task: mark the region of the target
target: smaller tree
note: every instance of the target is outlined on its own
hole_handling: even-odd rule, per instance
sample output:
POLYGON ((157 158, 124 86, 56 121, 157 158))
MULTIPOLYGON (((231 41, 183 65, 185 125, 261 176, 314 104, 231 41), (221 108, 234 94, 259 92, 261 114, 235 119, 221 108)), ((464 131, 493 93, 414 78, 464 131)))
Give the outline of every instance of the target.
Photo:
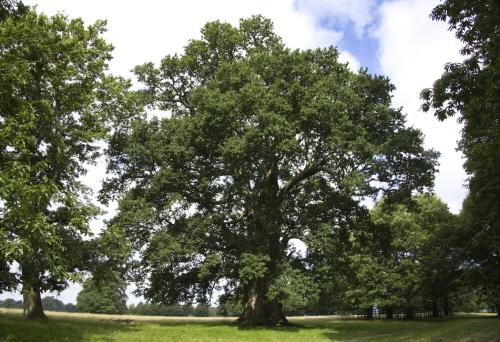
POLYGON ((47 297, 42 298, 42 304, 45 310, 51 311, 55 311, 64 312, 68 311, 65 303, 64 303, 60 300, 56 298, 51 296, 47 296, 47 297))
POLYGON ((102 280, 98 282, 92 278, 88 278, 83 285, 83 290, 77 295, 77 308, 78 312, 84 312, 106 314, 123 314, 127 309, 126 302, 127 298, 125 290, 126 290, 126 283, 118 279, 114 280, 102 280))
POLYGON ((463 278, 464 282, 481 292, 481 296, 489 306, 495 307, 499 316, 500 314, 500 249, 500 238, 498 221, 489 222, 488 211, 490 207, 483 202, 488 200, 481 197, 484 192, 478 192, 471 190, 469 196, 464 200, 462 212, 460 214, 460 225, 462 256, 463 267, 465 271, 463 278))
POLYGON ((345 291, 347 303, 355 307, 365 309, 370 316, 371 307, 378 306, 383 310, 388 318, 392 318, 394 309, 404 309, 408 318, 412 318, 416 307, 431 308, 435 317, 442 311, 447 315, 450 310, 449 299, 451 294, 456 288, 460 264, 452 237, 456 232, 456 219, 441 200, 431 194, 423 194, 412 198, 410 205, 392 204, 381 201, 370 211, 371 222, 365 232, 353 238, 351 253, 347 256, 350 267, 349 281, 352 285, 345 291))
POLYGON ((49 17, 30 9, 25 14, 0 20, 0 253, 0 288, 22 285, 26 317, 31 318, 44 318, 41 294, 46 291, 60 291, 66 287, 68 280, 78 280, 80 272, 86 270, 89 259, 86 247, 91 235, 89 221, 100 213, 90 200, 90 189, 80 182, 88 163, 93 163, 99 155, 99 140, 106 137, 108 118, 116 112, 126 113, 127 109, 120 110, 116 107, 121 100, 123 82, 106 74, 108 62, 111 58, 112 47, 100 37, 105 30, 105 22, 99 21, 87 27, 80 18, 71 20, 62 15, 49 17), (19 266, 15 275, 10 272, 14 263, 19 266))
POLYGON ((421 287, 423 295, 426 300, 432 307, 433 317, 439 316, 441 311, 447 317, 451 312, 453 298, 456 298, 460 283, 460 279, 463 273, 463 235, 458 223, 458 217, 449 212, 448 207, 440 200, 432 195, 427 198, 421 199, 419 203, 419 210, 417 218, 417 222, 428 233, 425 241, 421 248, 421 254, 420 261, 422 265, 421 274, 421 287))

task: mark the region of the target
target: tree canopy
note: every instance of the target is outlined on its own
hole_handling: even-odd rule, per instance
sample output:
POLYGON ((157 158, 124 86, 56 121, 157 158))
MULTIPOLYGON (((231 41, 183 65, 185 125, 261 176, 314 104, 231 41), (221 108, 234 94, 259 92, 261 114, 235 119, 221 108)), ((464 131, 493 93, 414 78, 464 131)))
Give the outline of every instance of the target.
POLYGON ((437 153, 422 147, 422 133, 406 126, 404 113, 390 106, 393 87, 387 78, 368 74, 365 70, 354 72, 338 61, 338 51, 333 48, 300 51, 287 48, 273 32, 273 24, 267 19, 257 16, 241 20, 239 27, 215 21, 204 25, 201 39, 190 41, 181 55, 167 55, 158 67, 149 62, 134 69, 144 88, 140 91, 151 107, 165 111, 165 117, 148 119, 137 115, 116 125, 109 141, 108 164, 110 175, 103 192, 103 198, 122 194, 117 215, 109 224, 123 230, 140 260, 136 275, 140 291, 148 300, 164 303, 187 302, 208 303, 215 289, 223 290, 226 298, 236 297, 244 304, 240 322, 248 324, 286 324, 282 309, 283 302, 295 298, 313 287, 307 264, 293 249, 293 238, 306 242, 314 236, 317 248, 329 249, 320 243, 320 234, 335 235, 348 228, 367 211, 359 202, 364 198, 385 195, 389 198, 402 198, 432 185, 437 153))
POLYGON ((347 296, 361 301, 357 307, 380 307, 390 318, 395 310, 404 311, 407 318, 413 318, 415 309, 429 309, 436 318, 441 312, 445 315, 449 315, 450 299, 458 281, 460 264, 460 259, 451 240, 457 232, 457 219, 440 199, 430 194, 422 194, 412 198, 411 205, 386 205, 382 199, 370 212, 371 221, 374 225, 366 242, 359 241, 358 251, 350 255, 355 276, 347 292, 347 296))
POLYGON ((499 268, 500 270, 500 170, 498 166, 500 159, 500 4, 497 0, 468 1, 464 0, 447 0, 438 5, 432 12, 432 19, 448 22, 450 28, 464 44, 461 51, 466 59, 461 63, 451 63, 446 65, 444 73, 434 84, 432 88, 422 91, 421 96, 424 101, 423 107, 424 111, 434 111, 440 121, 456 114, 463 127, 459 148, 466 156, 465 169, 470 177, 468 183, 470 192, 464 204, 464 225, 468 226, 469 235, 464 237, 470 265, 475 265, 473 278, 480 281, 489 293, 495 293, 494 300, 500 310, 499 268))
POLYGON ((106 314, 121 314, 125 313, 127 309, 126 303, 127 297, 126 292, 126 286, 125 282, 116 278, 98 282, 91 278, 88 278, 83 285, 83 289, 77 294, 77 308, 78 312, 82 312, 106 314))
POLYGON ((26 13, 28 9, 21 1, 11 0, 0 0, 0 22, 6 20, 8 16, 9 17, 13 17, 15 18, 20 16, 26 13))
POLYGON ((16 18, 8 17, 0 24, 0 258, 0 265, 6 264, 16 284, 22 284, 28 317, 43 317, 40 292, 48 290, 55 291, 63 289, 76 270, 81 269, 85 260, 84 236, 90 236, 89 221, 99 212, 89 199, 89 189, 80 182, 86 171, 86 164, 94 161, 100 152, 97 141, 106 135, 106 117, 113 106, 112 100, 120 82, 104 74, 113 48, 101 38, 106 23, 100 21, 86 27, 81 19, 69 19, 61 14, 51 17, 30 10, 16 18), (15 262, 19 269, 10 267, 15 262))

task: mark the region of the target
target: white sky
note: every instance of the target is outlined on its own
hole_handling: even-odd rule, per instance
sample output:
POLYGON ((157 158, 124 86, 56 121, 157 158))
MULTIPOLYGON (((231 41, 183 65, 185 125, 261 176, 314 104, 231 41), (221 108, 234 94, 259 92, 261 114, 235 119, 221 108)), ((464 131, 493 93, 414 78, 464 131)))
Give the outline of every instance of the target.
MULTIPOLYGON (((422 89, 429 86, 441 75, 444 63, 460 60, 458 50, 460 45, 444 23, 432 22, 429 18, 430 11, 439 0, 387 0, 381 4, 378 0, 272 0, 155 1, 151 0, 135 1, 88 0, 84 1, 66 0, 24 0, 25 5, 38 5, 38 11, 50 14, 62 12, 71 17, 81 17, 89 24, 98 19, 106 19, 108 30, 104 37, 115 46, 110 72, 131 78, 130 70, 135 66, 148 61, 157 62, 166 54, 181 53, 189 39, 198 38, 200 28, 208 21, 219 19, 237 25, 239 19, 256 14, 261 14, 272 19, 275 25, 275 30, 289 47, 306 49, 340 44, 344 36, 342 31, 325 28, 318 20, 326 16, 334 22, 349 23, 359 37, 367 36, 377 40, 379 50, 371 52, 379 65, 381 73, 389 77, 396 86, 393 105, 398 107, 402 106, 408 117, 409 124, 421 129, 426 136, 425 145, 441 152, 440 171, 436 178, 435 193, 447 203, 453 212, 459 212, 466 191, 463 185, 466 176, 462 168, 463 161, 460 154, 455 150, 460 128, 453 119, 440 123, 430 114, 419 111, 420 103, 419 94, 422 89)), ((97 166, 90 168, 86 182, 97 191, 104 174, 104 164, 102 160, 97 166)), ((82 287, 78 285, 72 285, 58 296, 64 302, 76 302, 76 295, 82 287)), ((355 70, 361 65, 352 53, 343 50, 342 59, 349 62, 355 70)), ((94 231, 99 231, 103 220, 95 221, 94 231)), ((108 210, 108 218, 113 215, 116 205, 112 205, 108 210)), ((2 293, 0 298, 15 297, 10 293, 2 293)), ((130 296, 129 303, 134 303, 139 300, 130 296)))

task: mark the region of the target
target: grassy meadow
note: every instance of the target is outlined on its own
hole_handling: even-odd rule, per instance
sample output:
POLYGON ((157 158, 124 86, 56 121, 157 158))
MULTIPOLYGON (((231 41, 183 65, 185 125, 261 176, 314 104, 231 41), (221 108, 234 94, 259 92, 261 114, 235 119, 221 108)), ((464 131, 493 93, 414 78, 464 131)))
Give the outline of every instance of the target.
POLYGON ((291 327, 271 327, 245 328, 234 325, 234 318, 192 318, 100 315, 86 314, 75 314, 48 312, 48 321, 29 322, 22 318, 20 310, 0 309, 0 341, 53 341, 57 342, 104 341, 255 341, 263 342, 272 341, 288 342, 295 341, 466 341, 500 341, 500 319, 487 315, 463 315, 448 319, 405 321, 401 320, 389 321, 380 320, 370 321, 341 319, 337 317, 299 317, 289 319, 295 325, 291 327))

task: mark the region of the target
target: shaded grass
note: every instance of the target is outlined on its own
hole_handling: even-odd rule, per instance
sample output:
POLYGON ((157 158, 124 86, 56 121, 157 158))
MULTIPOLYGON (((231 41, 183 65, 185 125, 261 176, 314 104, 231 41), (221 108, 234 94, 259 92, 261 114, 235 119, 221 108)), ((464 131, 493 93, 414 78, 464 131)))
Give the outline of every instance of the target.
POLYGON ((292 341, 452 341, 456 342, 489 341, 500 341, 500 318, 484 316, 460 316, 450 319, 407 321, 382 321, 341 320, 337 318, 325 317, 289 318, 294 327, 240 327, 234 324, 234 318, 187 318, 104 315, 57 313, 48 312, 49 321, 27 321, 22 318, 19 311, 2 309, 0 313, 0 341, 53 341, 57 342, 70 341, 196 341, 257 341, 261 342, 274 341, 287 342, 292 341))

